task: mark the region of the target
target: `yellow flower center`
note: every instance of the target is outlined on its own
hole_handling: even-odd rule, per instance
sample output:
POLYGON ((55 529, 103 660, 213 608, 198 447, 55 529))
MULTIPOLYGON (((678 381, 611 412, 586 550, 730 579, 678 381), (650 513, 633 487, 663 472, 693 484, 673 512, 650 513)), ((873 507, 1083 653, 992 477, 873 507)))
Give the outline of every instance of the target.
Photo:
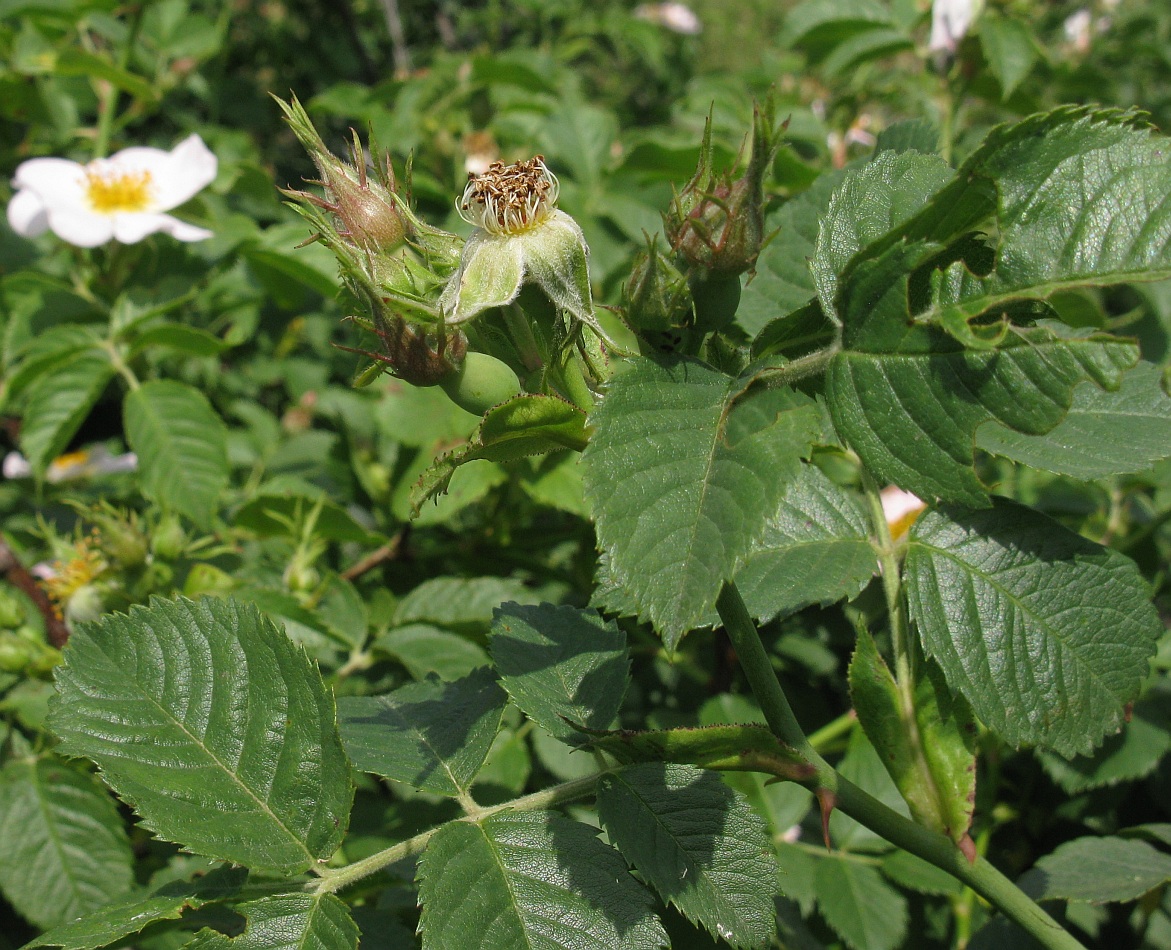
POLYGON ((493 234, 513 234, 526 229, 546 219, 555 206, 559 192, 558 181, 545 165, 541 155, 526 161, 507 165, 494 161, 483 175, 471 175, 457 209, 464 220, 493 234))
POLYGON ((80 539, 75 544, 69 557, 60 559, 53 564, 54 575, 43 582, 50 597, 59 608, 63 608, 80 588, 89 584, 106 569, 106 564, 100 552, 94 548, 99 540, 94 536, 80 539))
POLYGON ((106 168, 91 166, 85 170, 86 181, 85 190, 90 207, 97 213, 108 215, 120 212, 142 212, 152 208, 151 173, 146 170, 121 172, 106 168))

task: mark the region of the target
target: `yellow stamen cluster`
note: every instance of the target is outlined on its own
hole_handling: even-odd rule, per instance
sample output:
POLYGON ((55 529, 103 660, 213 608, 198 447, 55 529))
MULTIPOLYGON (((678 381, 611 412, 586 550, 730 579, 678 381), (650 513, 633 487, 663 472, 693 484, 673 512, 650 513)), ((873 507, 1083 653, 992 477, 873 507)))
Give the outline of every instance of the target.
POLYGON ((492 163, 482 175, 469 174, 469 181, 457 208, 464 221, 494 234, 512 234, 526 229, 544 220, 555 207, 559 192, 559 182, 544 164, 543 156, 538 155, 529 160, 507 165, 498 161, 492 163))
POLYGON ((101 554, 96 548, 98 538, 96 534, 76 541, 71 555, 56 561, 52 566, 54 574, 43 582, 48 594, 60 611, 63 609, 81 588, 91 583, 106 569, 107 565, 101 554))
POLYGON ((95 162, 86 168, 86 197, 92 210, 100 214, 113 214, 117 212, 142 212, 152 207, 151 174, 148 170, 132 171, 120 171, 95 162))

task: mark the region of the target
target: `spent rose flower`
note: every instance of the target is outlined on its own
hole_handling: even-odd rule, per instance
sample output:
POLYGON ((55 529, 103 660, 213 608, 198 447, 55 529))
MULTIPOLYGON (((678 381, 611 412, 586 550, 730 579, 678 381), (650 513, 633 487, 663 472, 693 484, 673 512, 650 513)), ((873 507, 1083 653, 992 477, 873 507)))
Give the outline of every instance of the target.
POLYGON ((84 165, 62 158, 35 158, 18 165, 12 182, 16 191, 7 208, 8 223, 17 234, 31 238, 50 230, 70 244, 91 248, 112 240, 133 244, 160 230, 182 241, 199 241, 213 236, 211 231, 191 225, 165 213, 189 200, 216 177, 217 159, 198 135, 191 135, 169 152, 151 147, 130 147, 104 159, 96 159, 84 165))
POLYGON ((571 216, 555 208, 560 184, 539 155, 529 160, 508 165, 494 161, 483 175, 472 176, 456 208, 461 216, 476 228, 463 247, 459 267, 438 301, 448 325, 462 324, 488 308, 503 306, 514 300, 525 282, 535 282, 555 305, 595 331, 601 338, 607 338, 594 313, 587 263, 588 250, 581 229, 571 216))

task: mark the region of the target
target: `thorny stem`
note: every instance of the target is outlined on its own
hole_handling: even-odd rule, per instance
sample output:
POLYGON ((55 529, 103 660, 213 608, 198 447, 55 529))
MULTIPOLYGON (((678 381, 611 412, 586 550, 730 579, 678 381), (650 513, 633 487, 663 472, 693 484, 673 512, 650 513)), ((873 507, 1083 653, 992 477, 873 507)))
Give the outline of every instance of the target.
POLYGON ((971 864, 950 839, 907 819, 843 777, 815 751, 797 721, 775 673, 751 617, 734 583, 727 583, 715 604, 768 725, 781 740, 802 755, 815 772, 806 784, 820 792, 840 810, 895 845, 935 865, 965 883, 1050 950, 1085 950, 1080 943, 991 864, 979 857, 971 864))
MULTIPOLYGON (((364 859, 337 869, 318 868, 319 879, 306 884, 306 889, 315 894, 334 893, 351 884, 396 863, 422 854, 431 838, 443 826, 439 825, 364 859)), ((583 778, 574 780, 497 805, 485 807, 471 807, 465 816, 455 820, 476 823, 503 811, 510 810, 519 812, 540 810, 582 799, 593 794, 597 783, 604 773, 600 772, 583 778)))

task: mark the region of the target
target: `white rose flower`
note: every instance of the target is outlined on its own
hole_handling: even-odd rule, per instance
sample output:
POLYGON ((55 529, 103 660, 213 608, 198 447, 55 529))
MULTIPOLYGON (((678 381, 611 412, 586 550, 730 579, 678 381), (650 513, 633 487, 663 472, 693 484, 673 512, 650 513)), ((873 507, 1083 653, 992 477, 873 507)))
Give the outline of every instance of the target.
POLYGON ((12 182, 16 191, 7 208, 8 223, 17 234, 31 238, 50 230, 69 244, 93 248, 112 239, 128 245, 160 230, 182 241, 197 241, 211 237, 213 233, 163 213, 186 202, 215 178, 218 161, 198 135, 191 135, 169 152, 152 147, 132 147, 84 165, 62 158, 36 158, 18 165, 12 182))

